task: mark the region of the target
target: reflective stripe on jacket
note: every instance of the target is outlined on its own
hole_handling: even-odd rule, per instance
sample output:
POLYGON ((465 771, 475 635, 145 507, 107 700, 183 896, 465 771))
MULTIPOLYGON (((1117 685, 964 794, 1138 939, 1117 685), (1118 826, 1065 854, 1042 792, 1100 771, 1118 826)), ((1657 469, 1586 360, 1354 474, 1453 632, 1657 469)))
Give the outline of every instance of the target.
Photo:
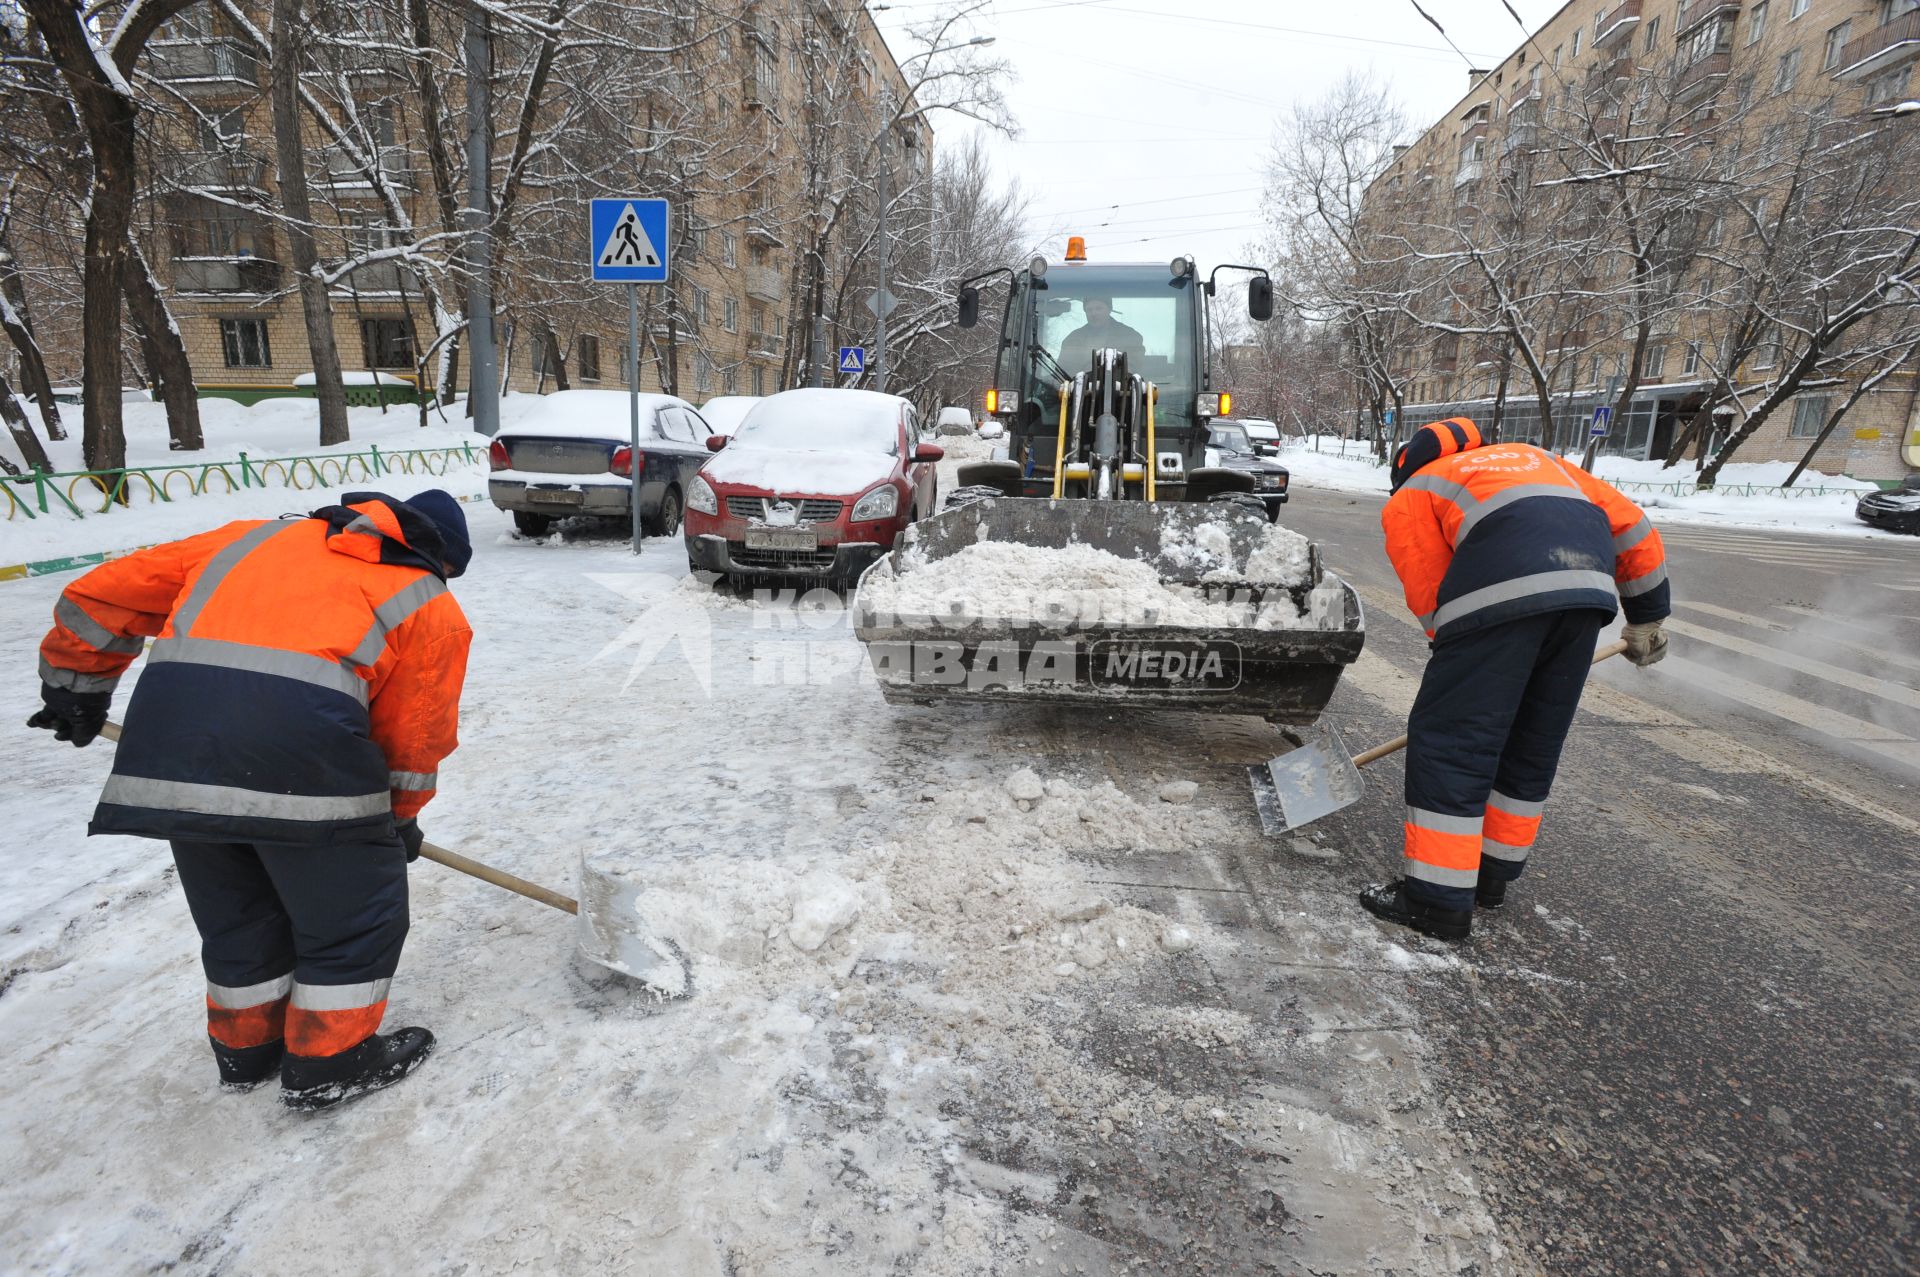
POLYGON ((1630 623, 1661 619, 1671 610, 1662 539, 1641 510, 1613 487, 1545 450, 1523 443, 1484 444, 1474 422, 1458 418, 1425 426, 1403 450, 1402 457, 1434 456, 1402 481, 1381 515, 1387 552, 1402 583, 1407 602, 1430 637, 1445 637, 1518 617, 1581 607, 1615 612, 1615 592, 1630 623))
POLYGON ((297 520, 241 522, 114 560, 84 575, 63 592, 41 651, 41 676, 51 684, 86 691, 111 690, 149 636, 157 639, 126 711, 123 736, 89 831, 184 839, 309 843, 385 837, 394 820, 416 816, 435 791, 438 765, 455 748, 458 707, 470 637, 469 625, 441 577, 441 566, 409 543, 439 546, 416 512, 387 498, 369 497, 297 520))

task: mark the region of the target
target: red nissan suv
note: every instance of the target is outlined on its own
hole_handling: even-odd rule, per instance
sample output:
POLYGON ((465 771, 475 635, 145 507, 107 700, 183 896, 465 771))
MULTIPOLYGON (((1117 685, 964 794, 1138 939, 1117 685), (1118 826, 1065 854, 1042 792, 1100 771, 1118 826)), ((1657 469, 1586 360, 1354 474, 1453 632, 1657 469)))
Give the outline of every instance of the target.
POLYGON ((707 444, 717 451, 688 486, 684 530, 691 568, 737 577, 777 576, 817 578, 840 587, 851 583, 915 521, 936 511, 935 465, 944 450, 920 439, 917 413, 904 398, 862 390, 807 387, 771 395, 751 410, 730 438, 715 436, 707 444))

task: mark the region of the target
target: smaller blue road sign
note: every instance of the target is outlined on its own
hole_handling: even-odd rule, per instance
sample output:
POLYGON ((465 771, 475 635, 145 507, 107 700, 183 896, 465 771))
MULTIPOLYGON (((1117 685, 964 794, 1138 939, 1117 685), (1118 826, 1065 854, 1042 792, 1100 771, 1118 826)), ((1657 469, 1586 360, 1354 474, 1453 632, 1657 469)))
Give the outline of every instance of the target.
POLYGON ((864 347, 856 346, 843 346, 839 348, 837 371, 842 374, 862 374, 866 368, 866 351, 864 347))
POLYGON ((1596 407, 1590 431, 1590 437, 1597 438, 1605 438, 1609 433, 1612 408, 1607 406, 1596 407))
POLYGON ((664 283, 668 277, 668 243, 669 205, 667 199, 636 197, 591 200, 590 264, 595 282, 664 283))

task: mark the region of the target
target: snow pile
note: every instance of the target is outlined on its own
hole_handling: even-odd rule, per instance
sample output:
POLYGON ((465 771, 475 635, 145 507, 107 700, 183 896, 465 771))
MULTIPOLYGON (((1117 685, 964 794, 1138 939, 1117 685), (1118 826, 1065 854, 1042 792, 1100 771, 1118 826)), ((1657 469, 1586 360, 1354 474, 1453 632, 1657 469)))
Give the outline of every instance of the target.
MULTIPOLYGON (((1325 610, 1316 604, 1303 610, 1287 593, 1274 592, 1255 602, 1246 594, 1223 589, 1214 599, 1192 586, 1163 580, 1152 564, 1081 544, 1047 547, 983 540, 940 559, 928 560, 917 546, 903 554, 900 567, 885 559, 863 578, 859 596, 860 607, 876 616, 935 618, 946 624, 979 622, 1043 626, 1065 632, 1081 627, 1314 628, 1325 610)), ((1256 581, 1280 580, 1305 583, 1306 539, 1285 529, 1272 528, 1254 552, 1262 564, 1256 581)), ((1183 562, 1201 561, 1211 550, 1198 538, 1176 550, 1183 562)), ((1222 566, 1208 571, 1207 578, 1230 584, 1246 578, 1222 566)))

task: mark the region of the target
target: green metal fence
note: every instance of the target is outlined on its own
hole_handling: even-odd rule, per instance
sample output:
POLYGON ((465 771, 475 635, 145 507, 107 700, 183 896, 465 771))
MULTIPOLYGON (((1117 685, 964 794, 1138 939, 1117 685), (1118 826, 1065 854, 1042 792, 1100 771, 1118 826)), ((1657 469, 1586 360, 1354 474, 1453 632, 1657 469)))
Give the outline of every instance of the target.
POLYGON ((26 476, 6 476, 0 480, 0 496, 7 521, 61 512, 80 518, 137 503, 171 502, 208 494, 219 495, 252 488, 321 489, 374 482, 386 475, 444 475, 459 464, 474 465, 484 456, 470 443, 457 446, 384 451, 371 444, 366 451, 252 459, 243 451, 235 460, 172 463, 160 466, 69 472, 36 471, 26 476))

